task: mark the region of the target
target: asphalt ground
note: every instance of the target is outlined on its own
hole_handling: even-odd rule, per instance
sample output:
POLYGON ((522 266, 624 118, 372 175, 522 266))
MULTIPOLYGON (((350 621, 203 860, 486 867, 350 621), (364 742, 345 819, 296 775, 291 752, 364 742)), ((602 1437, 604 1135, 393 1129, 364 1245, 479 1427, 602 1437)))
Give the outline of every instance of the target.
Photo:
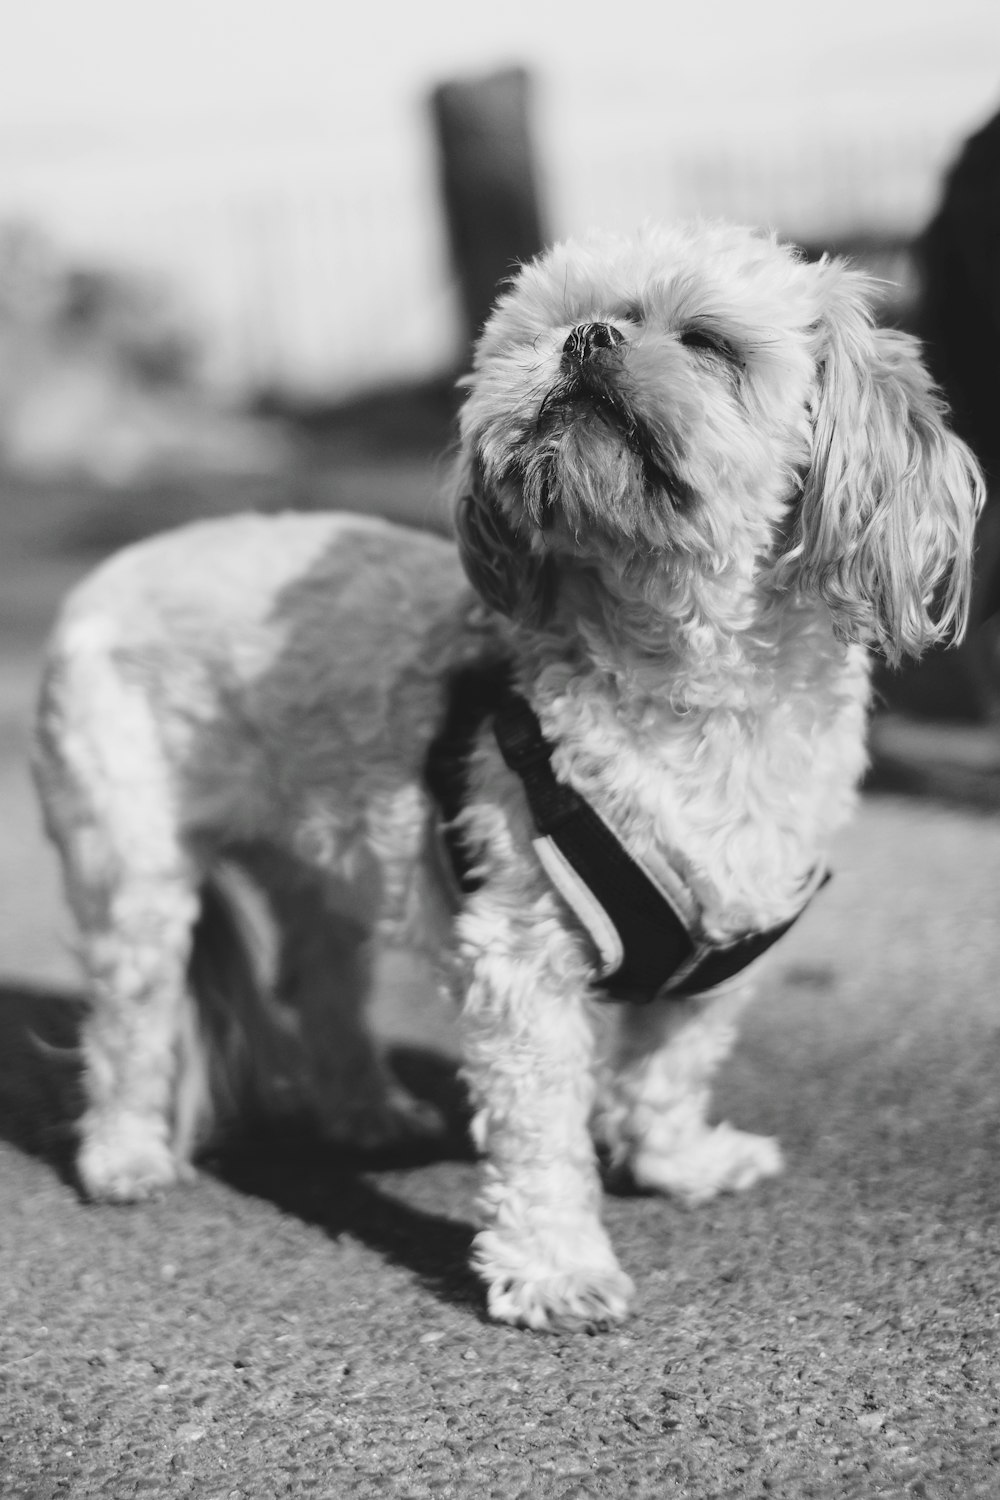
MULTIPOLYGON (((872 787, 835 854, 836 877, 775 952, 770 984, 715 1092, 718 1115, 782 1139, 788 1167, 774 1182, 692 1211, 653 1196, 608 1196, 605 1220, 638 1291, 634 1316, 619 1332, 538 1336, 489 1324, 467 1263, 477 1169, 465 1141, 451 1016, 397 994, 381 1015, 401 1074, 446 1110, 452 1129, 440 1150, 391 1158, 332 1152, 305 1136, 245 1139, 208 1162, 196 1185, 131 1210, 82 1204, 72 1184, 69 1153, 78 1088, 73 1048, 81 1000, 54 865, 40 834, 23 760, 40 641, 58 593, 107 548, 154 525, 269 497, 222 490, 140 497, 129 510, 95 493, 38 496, 13 486, 0 513, 0 1318, 0 1496, 67 1497, 523 1497, 994 1497, 1000 1493, 1000 1187, 995 1166, 1000 1128, 1000 927, 1000 742, 989 728, 880 715, 872 787)), ((438 476, 427 453, 396 442, 390 458, 341 451, 328 479, 292 496, 429 517, 438 476)))

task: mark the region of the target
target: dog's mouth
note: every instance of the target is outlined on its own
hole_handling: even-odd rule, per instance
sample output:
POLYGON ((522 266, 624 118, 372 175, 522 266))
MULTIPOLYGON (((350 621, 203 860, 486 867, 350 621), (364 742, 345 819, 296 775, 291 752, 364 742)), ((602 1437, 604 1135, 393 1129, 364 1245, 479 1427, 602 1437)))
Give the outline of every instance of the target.
POLYGON ((641 463, 645 483, 651 487, 665 488, 673 492, 686 489, 673 466, 656 441, 648 424, 631 407, 622 392, 589 367, 584 371, 572 374, 552 388, 543 400, 538 412, 537 431, 542 438, 554 431, 561 431, 577 422, 587 422, 595 417, 616 433, 625 446, 641 463))
POLYGON ((627 451, 639 466, 638 482, 647 495, 661 497, 679 506, 691 500, 694 490, 678 471, 678 442, 668 442, 662 431, 658 433, 628 397, 625 376, 627 346, 620 336, 612 343, 580 353, 580 331, 576 329, 567 341, 559 378, 543 398, 538 409, 534 432, 526 447, 548 456, 543 468, 541 514, 536 518, 543 527, 552 519, 566 448, 577 450, 581 439, 598 440, 602 430, 627 451))
POLYGON ((644 395, 639 367, 632 369, 634 345, 611 323, 587 323, 574 328, 565 340, 558 366, 532 412, 507 445, 497 444, 500 428, 485 431, 476 451, 482 496, 489 496, 524 549, 583 557, 596 547, 600 554, 670 545, 675 521, 697 498, 695 487, 685 475, 686 455, 679 412, 660 411, 653 386, 644 395))

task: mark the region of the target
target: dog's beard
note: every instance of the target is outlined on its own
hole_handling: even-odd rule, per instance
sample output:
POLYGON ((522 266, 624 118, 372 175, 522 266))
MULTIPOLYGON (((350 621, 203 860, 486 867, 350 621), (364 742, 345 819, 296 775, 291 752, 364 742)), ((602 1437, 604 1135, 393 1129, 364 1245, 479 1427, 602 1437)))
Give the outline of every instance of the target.
POLYGON ((695 490, 682 474, 683 444, 666 416, 652 420, 629 393, 617 362, 592 362, 566 371, 549 389, 539 406, 534 426, 509 455, 501 479, 519 493, 524 520, 556 547, 562 541, 577 546, 585 535, 605 549, 616 542, 630 546, 663 546, 669 542, 670 521, 690 506, 695 490))
POLYGON ((676 453, 665 449, 643 416, 636 410, 618 387, 585 366, 556 384, 544 399, 539 411, 538 423, 540 435, 556 438, 579 434, 585 428, 595 441, 611 445, 620 444, 637 465, 641 481, 648 490, 662 490, 678 502, 690 498, 690 488, 681 478, 676 467, 676 453))

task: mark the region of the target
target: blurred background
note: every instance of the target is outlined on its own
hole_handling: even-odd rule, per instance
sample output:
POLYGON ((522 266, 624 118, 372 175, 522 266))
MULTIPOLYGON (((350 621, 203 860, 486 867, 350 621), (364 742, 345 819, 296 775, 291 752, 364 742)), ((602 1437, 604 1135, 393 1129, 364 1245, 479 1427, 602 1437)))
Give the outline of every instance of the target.
MULTIPOLYGON (((454 386, 497 279, 551 238, 703 213, 769 225, 813 254, 843 250, 888 280, 880 315, 924 334, 961 426, 997 477, 1000 450, 1000 0, 368 0, 17 0, 4 6, 0 74, 0 1327, 7 1497, 253 1494, 459 1494, 717 1494, 997 1496, 997 1004, 1000 773, 1000 670, 995 503, 982 532, 977 627, 966 647, 879 682, 872 785, 907 795, 869 796, 833 858, 838 878, 795 932, 720 1090, 720 1112, 783 1137, 789 1153, 788 1188, 686 1214, 648 1198, 610 1199, 608 1221, 642 1290, 637 1332, 569 1345, 513 1340, 478 1320, 465 1279, 472 1163, 444 1160, 414 1171, 374 1171, 300 1149, 250 1152, 243 1167, 136 1215, 80 1211, 63 1177, 77 1102, 78 972, 54 855, 43 837, 26 761, 43 642, 64 592, 116 546, 187 519, 241 509, 351 507, 443 528, 441 473, 456 411, 454 386)), ((426 1049, 455 1045, 408 983, 392 1021, 418 1093, 455 1079, 426 1049)))
POLYGON ((87 356, 118 354, 146 384, 196 378, 218 401, 245 406, 268 394, 288 403, 329 404, 381 386, 447 374, 460 360, 464 326, 441 189, 440 134, 431 95, 443 82, 481 79, 511 66, 525 70, 530 165, 544 239, 599 225, 628 231, 644 219, 711 213, 768 224, 809 245, 881 244, 910 297, 910 268, 898 254, 928 222, 945 172, 967 136, 1000 106, 1000 13, 992 0, 843 0, 834 8, 767 0, 748 8, 731 0, 626 0, 598 18, 570 3, 511 0, 501 15, 447 0, 350 7, 309 0, 152 0, 139 7, 126 0, 41 0, 10 15, 0 62, 0 301, 4 449, 18 462, 64 464, 73 446, 101 478, 123 477, 140 465, 141 438, 114 427, 78 368, 87 356), (60 360, 62 381, 41 368, 60 360))
MULTIPOLYGON (((709 213, 771 226, 809 251, 845 251, 888 280, 881 316, 926 333, 966 431, 987 455, 1000 388, 1000 139, 987 131, 970 157, 966 143, 1000 110, 1000 9, 994 0, 844 0, 830 8, 793 0, 624 1, 599 11, 565 0, 509 0, 500 11, 445 0, 349 7, 324 0, 38 0, 8 13, 0 59, 0 801, 8 834, 0 868, 0 940, 17 972, 62 972, 66 955, 53 953, 54 886, 22 764, 41 643, 62 592, 112 547, 194 516, 243 508, 351 506, 440 527, 441 460, 455 411, 454 384, 498 277, 547 241, 596 226, 630 231, 643 221, 709 213), (979 410, 961 381, 974 354, 979 410)), ((884 684, 890 730, 901 714, 911 744, 915 718, 996 721, 996 645, 988 627, 966 652, 884 684)), ((974 768, 997 762, 995 737, 964 751, 974 768)), ((985 537, 982 593, 989 606, 995 544, 985 537)))

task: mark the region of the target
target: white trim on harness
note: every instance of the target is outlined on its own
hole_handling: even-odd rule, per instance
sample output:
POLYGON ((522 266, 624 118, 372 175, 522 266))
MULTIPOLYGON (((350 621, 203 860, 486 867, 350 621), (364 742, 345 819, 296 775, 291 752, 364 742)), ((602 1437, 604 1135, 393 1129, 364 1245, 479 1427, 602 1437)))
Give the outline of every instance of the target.
POLYGON ((606 979, 620 968, 624 960, 624 947, 616 927, 589 887, 549 836, 533 839, 533 846, 548 877, 557 891, 574 913, 593 941, 601 960, 601 979, 606 979))

